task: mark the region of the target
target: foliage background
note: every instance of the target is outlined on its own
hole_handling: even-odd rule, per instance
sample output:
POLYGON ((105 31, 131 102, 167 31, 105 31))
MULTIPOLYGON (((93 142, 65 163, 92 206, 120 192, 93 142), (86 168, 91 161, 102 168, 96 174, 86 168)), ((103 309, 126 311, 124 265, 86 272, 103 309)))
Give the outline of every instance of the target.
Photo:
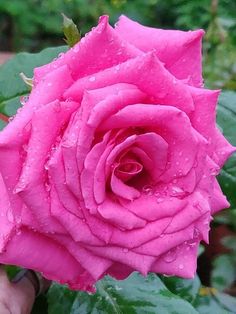
MULTIPOLYGON (((223 89, 218 108, 218 123, 223 132, 232 144, 236 145, 236 37, 236 0, 164 0, 19 0, 0 0, 0 50, 14 52, 26 51, 31 52, 37 52, 46 47, 64 45, 62 33, 62 19, 60 13, 64 13, 73 19, 83 35, 96 24, 99 16, 103 14, 109 14, 111 23, 115 23, 120 14, 125 14, 139 22, 153 27, 179 29, 185 30, 203 28, 206 32, 203 48, 204 52, 204 75, 206 87, 223 89)), ((210 246, 206 246, 198 261, 198 276, 193 280, 184 280, 176 278, 158 277, 151 274, 146 280, 135 274, 125 282, 117 282, 109 278, 98 284, 98 291, 96 295, 90 296, 84 293, 71 292, 65 287, 54 284, 50 289, 47 295, 37 300, 33 313, 119 313, 176 313, 204 313, 213 314, 236 313, 236 301, 227 294, 236 295, 236 159, 234 155, 225 166, 219 178, 220 183, 231 204, 231 208, 219 214, 213 222, 210 240, 210 246), (204 286, 214 287, 209 289, 204 286)), ((24 72, 30 76, 34 66, 47 62, 57 55, 62 48, 48 49, 39 54, 21 54, 5 65, 0 67, 0 112, 12 116, 20 105, 18 96, 27 94, 28 90, 15 73, 24 72), (9 89, 9 80, 11 84, 9 89)), ((15 273, 15 268, 8 267, 9 275, 15 273)))

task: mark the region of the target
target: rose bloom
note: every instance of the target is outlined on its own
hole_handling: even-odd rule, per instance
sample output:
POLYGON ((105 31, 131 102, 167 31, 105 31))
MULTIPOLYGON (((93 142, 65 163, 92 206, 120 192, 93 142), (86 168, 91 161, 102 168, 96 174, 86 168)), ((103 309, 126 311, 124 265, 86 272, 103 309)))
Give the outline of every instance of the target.
POLYGON ((96 27, 71 49, 50 63, 34 70, 34 86, 28 100, 22 109, 0 134, 0 231, 0 262, 18 265, 40 271, 46 278, 68 284, 70 288, 94 291, 94 283, 107 274, 122 280, 135 270, 145 275, 149 272, 192 278, 195 274, 198 248, 200 240, 208 241, 209 224, 214 213, 229 206, 215 178, 225 161, 234 150, 218 130, 215 122, 217 98, 220 92, 203 89, 201 72, 201 42, 204 31, 200 30, 186 32, 156 29, 142 26, 124 16, 120 17, 118 24, 113 29, 108 23, 108 18, 103 16, 96 27))

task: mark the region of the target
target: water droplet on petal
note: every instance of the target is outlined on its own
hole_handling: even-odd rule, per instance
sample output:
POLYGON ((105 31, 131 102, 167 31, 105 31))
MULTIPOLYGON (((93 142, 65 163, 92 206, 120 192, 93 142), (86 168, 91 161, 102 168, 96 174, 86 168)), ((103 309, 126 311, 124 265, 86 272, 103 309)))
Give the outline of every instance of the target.
POLYGON ((45 188, 48 193, 51 189, 51 185, 49 183, 45 183, 45 188))
POLYGON ((172 249, 165 254, 164 259, 165 262, 170 263, 176 260, 177 256, 177 251, 175 247, 174 249, 172 249))
POLYGON ((15 116, 12 116, 8 118, 8 122, 10 122, 14 120, 15 116))
POLYGON ((130 251, 126 248, 124 248, 123 251, 124 253, 128 253, 130 251))
POLYGON ((120 69, 120 65, 119 64, 115 66, 115 69, 117 73, 120 69))
POLYGON ((20 99, 20 103, 23 105, 25 105, 26 101, 27 102, 29 98, 29 96, 21 96, 20 99))
POLYGON ((179 266, 179 270, 180 268, 181 270, 184 268, 183 264, 180 264, 179 266))
POLYGON ((25 152, 27 152, 28 148, 28 145, 27 144, 23 144, 22 147, 25 152))
POLYGON ((61 111, 61 104, 58 102, 57 101, 54 105, 53 110, 58 113, 59 112, 61 111))
POLYGON ((142 190, 144 194, 149 196, 153 195, 153 187, 150 185, 145 185, 142 190))
POLYGON ((194 207, 200 212, 202 212, 202 209, 198 201, 195 201, 193 204, 194 207))
POLYGON ((199 229, 195 227, 193 233, 193 238, 197 239, 196 238, 198 239, 200 234, 200 233, 199 229))
POLYGON ((173 185, 170 190, 170 193, 168 193, 172 196, 181 197, 181 196, 185 196, 186 193, 185 192, 183 189, 177 186, 173 185))
POLYGON ((47 161, 44 166, 45 170, 48 170, 49 168, 49 163, 47 161))
POLYGON ((58 58, 59 59, 63 59, 64 57, 64 53, 59 53, 58 58))
POLYGON ((22 232, 19 228, 18 230, 17 228, 16 235, 20 235, 22 232))
POLYGON ((90 82, 94 82, 96 79, 96 77, 95 76, 91 76, 89 79, 90 82))
POLYGON ((213 167, 215 168, 211 168, 210 171, 210 175, 214 176, 219 174, 220 168, 218 167, 213 167))
POLYGON ((10 222, 14 222, 14 219, 13 214, 11 210, 8 210, 7 213, 7 218, 9 221, 10 222))

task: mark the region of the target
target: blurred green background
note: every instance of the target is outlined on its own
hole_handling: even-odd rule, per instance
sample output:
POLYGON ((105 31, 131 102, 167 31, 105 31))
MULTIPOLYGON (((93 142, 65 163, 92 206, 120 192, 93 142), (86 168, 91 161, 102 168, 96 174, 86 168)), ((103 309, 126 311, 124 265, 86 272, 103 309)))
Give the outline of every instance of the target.
POLYGON ((175 0, 74 0, 0 0, 0 50, 16 52, 21 51, 29 51, 33 52, 38 51, 45 47, 62 44, 61 12, 65 13, 75 21, 83 34, 96 24, 99 16, 103 14, 109 14, 111 23, 115 23, 120 14, 125 14, 134 19, 146 25, 163 28, 181 29, 186 30, 199 28, 203 28, 206 32, 204 43, 204 75, 207 86, 217 88, 236 89, 236 0, 192 0, 194 1, 175 0))

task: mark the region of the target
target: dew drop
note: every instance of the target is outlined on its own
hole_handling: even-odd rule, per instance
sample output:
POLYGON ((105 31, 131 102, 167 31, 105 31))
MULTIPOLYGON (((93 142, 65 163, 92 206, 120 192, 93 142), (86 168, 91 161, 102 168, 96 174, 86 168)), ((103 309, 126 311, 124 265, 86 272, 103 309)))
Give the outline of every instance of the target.
POLYGON ((80 49, 79 45, 78 44, 76 45, 72 48, 73 52, 78 53, 80 49))
POLYGON ((59 59, 63 59, 64 57, 64 53, 59 53, 58 58, 59 59))
POLYGON ((94 82, 96 79, 96 77, 95 76, 91 76, 89 79, 90 82, 94 82))
POLYGON ((26 101, 27 102, 29 98, 29 96, 23 96, 21 97, 20 98, 20 103, 23 105, 25 105, 26 101))
POLYGON ((22 147, 25 152, 29 151, 28 150, 28 145, 27 144, 23 144, 22 147))
POLYGON ((156 199, 157 204, 158 203, 162 203, 164 200, 164 198, 160 197, 156 199))
POLYGON ((165 262, 170 263, 176 260, 177 256, 176 248, 173 249, 169 251, 167 251, 169 252, 165 254, 164 259, 165 262))
POLYGON ((193 233, 193 238, 198 239, 200 234, 200 233, 199 229, 195 227, 193 233))
POLYGON ((120 65, 119 64, 115 66, 115 70, 118 72, 120 69, 120 65))
POLYGON ((126 248, 124 248, 123 251, 124 253, 128 253, 130 251, 126 248))
POLYGON ((10 222, 14 222, 14 219, 13 214, 11 210, 8 210, 7 213, 7 218, 9 221, 10 222))
POLYGON ((18 230, 17 228, 16 235, 20 235, 22 232, 19 228, 18 230))
POLYGON ((177 186, 172 186, 170 190, 170 195, 173 196, 180 197, 185 195, 185 191, 181 188, 177 186))
POLYGON ((58 112, 57 113, 61 111, 61 104, 59 103, 55 103, 54 107, 53 108, 54 112, 58 112))
POLYGON ((191 247, 195 247, 197 243, 196 239, 192 238, 194 239, 189 240, 188 242, 188 246, 191 247))
POLYGON ((51 185, 49 183, 45 183, 45 188, 48 193, 51 189, 51 185))
POLYGON ((200 212, 202 212, 202 209, 198 201, 197 201, 193 203, 193 206, 200 212))
POLYGON ((211 168, 210 171, 210 175, 214 176, 217 175, 218 175, 220 169, 218 168, 220 167, 213 167, 215 168, 211 168))
POLYGON ((118 291, 122 290, 122 288, 116 285, 115 284, 115 289, 118 291))
POLYGON ((145 185, 142 190, 144 194, 149 196, 153 195, 153 187, 150 185, 145 185))
POLYGON ((180 268, 181 270, 184 268, 183 264, 180 264, 179 266, 179 270, 180 268))
POLYGON ((8 122, 10 122, 14 120, 15 116, 12 116, 8 118, 8 122))

